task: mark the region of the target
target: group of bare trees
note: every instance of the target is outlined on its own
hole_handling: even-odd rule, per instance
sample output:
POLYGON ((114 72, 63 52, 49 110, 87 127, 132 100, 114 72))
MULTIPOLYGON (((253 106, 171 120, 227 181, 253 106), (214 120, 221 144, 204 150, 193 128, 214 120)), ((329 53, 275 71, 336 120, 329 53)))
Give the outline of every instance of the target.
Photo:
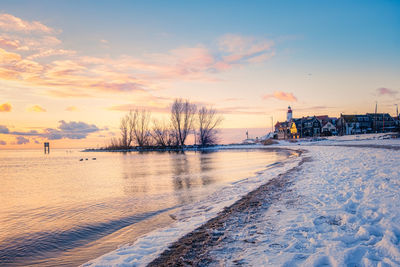
POLYGON ((222 121, 222 116, 217 113, 216 110, 210 107, 202 107, 198 110, 196 105, 186 100, 180 99, 176 99, 171 107, 171 115, 169 121, 151 120, 151 112, 144 110, 132 110, 121 119, 120 124, 120 137, 112 139, 108 148, 115 149, 128 149, 134 146, 145 147, 151 146, 162 147, 184 147, 188 136, 193 132, 195 135, 195 141, 199 145, 204 146, 216 144, 217 140, 217 133, 216 129, 222 121))

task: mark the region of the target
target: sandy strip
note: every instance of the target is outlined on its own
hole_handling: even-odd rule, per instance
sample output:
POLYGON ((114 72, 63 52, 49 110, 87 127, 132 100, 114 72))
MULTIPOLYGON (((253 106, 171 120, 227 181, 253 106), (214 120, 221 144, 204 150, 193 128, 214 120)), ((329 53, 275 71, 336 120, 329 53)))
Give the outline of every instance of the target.
MULTIPOLYGON (((224 238, 224 233, 227 228, 233 224, 240 224, 244 223, 253 216, 256 216, 260 209, 266 209, 273 203, 280 200, 282 193, 288 191, 293 178, 290 174, 294 173, 300 169, 303 163, 311 161, 311 157, 304 157, 297 167, 291 169, 284 173, 279 175, 242 198, 229 207, 227 207, 214 218, 192 232, 184 236, 174 243, 157 258, 147 266, 200 266, 207 265, 213 261, 209 254, 224 238), (240 217, 239 221, 237 218, 240 217), (248 216, 243 216, 245 214, 248 216)), ((300 156, 303 151, 297 150, 300 156)))

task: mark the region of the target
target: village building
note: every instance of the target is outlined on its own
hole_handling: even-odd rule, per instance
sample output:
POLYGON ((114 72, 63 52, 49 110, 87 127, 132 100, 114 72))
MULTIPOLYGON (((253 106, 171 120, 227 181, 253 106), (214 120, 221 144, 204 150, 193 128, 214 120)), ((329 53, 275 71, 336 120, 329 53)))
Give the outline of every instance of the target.
POLYGON ((321 134, 323 136, 329 136, 336 135, 337 133, 337 129, 335 125, 331 122, 330 121, 326 121, 322 123, 322 127, 321 134))
POLYGON ((372 131, 381 133, 386 132, 391 132, 396 130, 397 128, 395 119, 390 116, 390 114, 386 113, 367 113, 367 115, 371 118, 372 126, 372 131))
POLYGON ((313 117, 307 117, 300 119, 300 123, 301 137, 313 137, 320 136, 321 132, 321 122, 318 120, 316 116, 311 116, 313 117))
POLYGON ((364 115, 345 115, 341 114, 340 118, 330 117, 328 115, 314 116, 309 116, 301 118, 293 118, 293 111, 289 105, 285 122, 277 122, 275 125, 275 138, 282 139, 296 139, 300 138, 324 136, 338 135, 345 135, 360 134, 378 132, 392 132, 400 130, 400 117, 393 118, 387 113, 368 113, 364 115))
POLYGON ((372 131, 372 119, 370 116, 366 115, 345 115, 341 114, 341 116, 338 121, 337 124, 337 128, 340 135, 349 135, 354 134, 371 133, 372 131))
POLYGON ((279 122, 279 121, 275 124, 275 128, 276 138, 279 139, 287 139, 292 138, 290 132, 292 121, 293 116, 291 107, 289 105, 287 113, 287 120, 284 122, 279 122))
POLYGON ((275 125, 275 131, 277 139, 294 139, 306 137, 315 137, 321 135, 322 125, 321 121, 326 117, 327 121, 330 118, 327 116, 321 116, 320 121, 316 116, 299 118, 293 118, 293 111, 289 105, 287 113, 287 121, 283 122, 277 122, 275 125))

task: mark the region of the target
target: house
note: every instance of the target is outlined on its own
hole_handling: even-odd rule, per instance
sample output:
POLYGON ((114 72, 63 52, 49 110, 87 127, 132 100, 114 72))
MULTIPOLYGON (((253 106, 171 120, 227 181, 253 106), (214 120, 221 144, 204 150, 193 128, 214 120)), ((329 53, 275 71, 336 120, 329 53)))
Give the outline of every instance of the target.
POLYGON ((336 135, 337 133, 336 124, 337 120, 338 119, 334 117, 330 117, 327 115, 324 115, 320 116, 316 116, 316 117, 320 122, 322 127, 321 130, 321 135, 326 136, 336 135))
POLYGON ((321 135, 324 136, 328 136, 335 135, 337 134, 337 130, 335 125, 332 122, 328 121, 324 121, 326 122, 322 123, 321 135))
POLYGON ((390 114, 386 113, 367 113, 367 114, 371 119, 372 127, 372 131, 375 132, 391 132, 396 131, 397 128, 395 119, 390 116, 390 114))
POLYGON ((340 135, 350 135, 354 134, 371 133, 372 131, 372 120, 370 116, 366 115, 345 115, 341 114, 341 116, 338 120, 336 126, 340 135))
POLYGON ((297 120, 297 123, 298 121, 300 127, 297 127, 298 129, 300 128, 300 137, 311 137, 320 136, 321 132, 321 123, 317 118, 316 116, 311 116, 313 117, 307 117, 300 119, 297 120))
POLYGON ((286 121, 284 122, 277 122, 275 125, 275 132, 278 140, 279 139, 286 139, 290 138, 290 123, 286 121))

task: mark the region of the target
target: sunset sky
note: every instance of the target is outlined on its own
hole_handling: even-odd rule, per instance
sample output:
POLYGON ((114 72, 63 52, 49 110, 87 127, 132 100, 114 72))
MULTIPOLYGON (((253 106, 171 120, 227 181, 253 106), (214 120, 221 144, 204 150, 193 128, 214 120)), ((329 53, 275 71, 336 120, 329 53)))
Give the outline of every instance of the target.
POLYGON ((213 106, 224 115, 223 128, 264 128, 266 133, 271 127, 271 115, 275 121, 285 119, 287 106, 292 105, 294 116, 321 115, 340 116, 340 112, 348 114, 373 112, 378 100, 378 111, 394 114, 400 99, 400 1, 294 1, 34 1, 2 0, 0 4, 0 149, 13 148, 41 148, 44 141, 51 140, 53 147, 90 147, 103 146, 118 130, 119 119, 126 112, 135 107, 151 110, 153 117, 168 119, 171 102, 176 98, 186 98, 200 105, 213 106))

